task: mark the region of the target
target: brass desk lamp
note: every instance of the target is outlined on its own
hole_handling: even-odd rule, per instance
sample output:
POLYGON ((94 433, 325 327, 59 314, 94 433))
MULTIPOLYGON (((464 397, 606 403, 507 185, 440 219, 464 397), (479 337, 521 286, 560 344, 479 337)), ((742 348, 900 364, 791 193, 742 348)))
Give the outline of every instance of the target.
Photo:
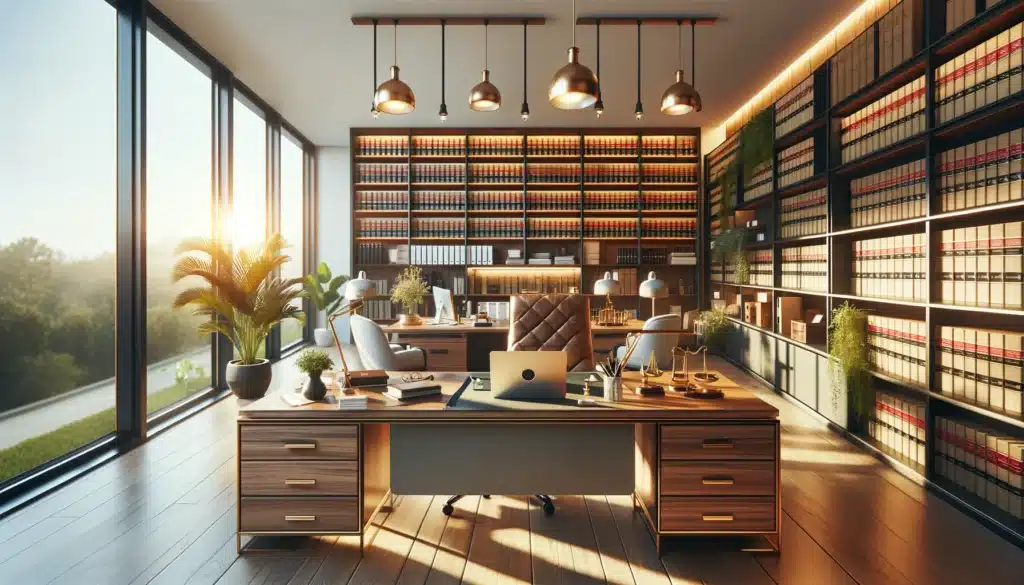
POLYGON ((354 372, 350 372, 340 342, 334 323, 336 318, 356 313, 363 304, 362 299, 355 299, 328 317, 328 322, 336 344, 342 366, 342 389, 352 388, 358 386, 378 385, 387 383, 387 373, 382 370, 370 370, 354 372))

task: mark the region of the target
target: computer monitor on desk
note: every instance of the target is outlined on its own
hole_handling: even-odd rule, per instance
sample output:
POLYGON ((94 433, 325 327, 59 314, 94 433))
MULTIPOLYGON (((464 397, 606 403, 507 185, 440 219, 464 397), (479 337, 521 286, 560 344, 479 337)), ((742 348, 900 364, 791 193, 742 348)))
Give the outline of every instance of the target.
POLYGON ((443 324, 447 325, 456 324, 457 320, 455 316, 453 298, 451 290, 435 286, 432 288, 435 307, 435 316, 433 324, 438 325, 443 324))

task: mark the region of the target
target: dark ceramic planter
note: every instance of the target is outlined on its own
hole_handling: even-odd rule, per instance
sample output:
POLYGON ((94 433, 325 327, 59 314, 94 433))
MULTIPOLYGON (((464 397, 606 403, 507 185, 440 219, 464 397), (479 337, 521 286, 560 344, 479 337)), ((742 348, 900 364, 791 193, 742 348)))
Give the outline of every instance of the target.
POLYGON ((272 378, 272 368, 268 359, 262 359, 258 363, 250 365, 243 365, 234 360, 228 363, 226 371, 226 381, 228 386, 237 397, 243 399, 259 399, 265 395, 270 385, 272 378))
POLYGON ((307 400, 320 401, 324 399, 327 393, 327 388, 321 378, 322 372, 318 371, 309 373, 303 388, 303 395, 307 400))

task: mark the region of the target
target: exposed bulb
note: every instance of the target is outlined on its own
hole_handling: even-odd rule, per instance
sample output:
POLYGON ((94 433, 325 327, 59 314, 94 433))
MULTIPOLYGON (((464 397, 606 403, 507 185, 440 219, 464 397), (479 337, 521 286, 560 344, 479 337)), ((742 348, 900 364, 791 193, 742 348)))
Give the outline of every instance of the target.
POLYGON ((446 104, 442 102, 439 109, 439 118, 441 123, 445 123, 447 121, 448 113, 447 109, 446 104))
POLYGON ((375 104, 373 104, 370 109, 373 119, 377 119, 379 114, 378 115, 378 110, 376 109, 375 104))
POLYGON ((596 116, 599 118, 603 115, 604 111, 604 106, 603 101, 599 98, 595 105, 596 116))
POLYGON ((445 123, 447 120, 447 115, 445 114, 441 114, 439 117, 441 123, 445 123))
POLYGON ((528 121, 529 117, 529 114, 527 113, 523 113, 525 114, 521 114, 521 118, 523 122, 524 122, 528 121))
POLYGON ((643 108, 642 103, 638 102, 636 105, 635 110, 635 116, 636 120, 641 120, 643 117, 643 108))
POLYGON ((530 113, 529 107, 527 102, 523 102, 521 109, 521 118, 524 123, 529 119, 530 113))

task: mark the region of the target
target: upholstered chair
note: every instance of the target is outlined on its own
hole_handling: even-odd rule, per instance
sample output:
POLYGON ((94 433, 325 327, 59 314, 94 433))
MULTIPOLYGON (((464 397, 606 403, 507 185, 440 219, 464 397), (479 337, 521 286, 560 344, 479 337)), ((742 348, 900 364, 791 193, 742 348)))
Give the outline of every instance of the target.
MULTIPOLYGON (((670 369, 672 364, 672 349, 678 345, 680 336, 678 333, 664 334, 647 334, 640 336, 635 349, 626 365, 630 369, 638 369, 649 362, 650 356, 654 354, 658 367, 662 369, 670 369)), ((667 314, 653 317, 647 320, 643 327, 643 331, 671 330, 680 331, 681 316, 674 314, 667 314)), ((626 348, 623 344, 616 347, 616 358, 621 361, 625 356, 626 348)))
POLYGON ((400 346, 390 344, 385 333, 376 322, 359 315, 352 315, 350 325, 354 341, 364 368, 368 370, 415 371, 424 371, 426 367, 426 352, 421 348, 412 348, 404 349, 400 346))

